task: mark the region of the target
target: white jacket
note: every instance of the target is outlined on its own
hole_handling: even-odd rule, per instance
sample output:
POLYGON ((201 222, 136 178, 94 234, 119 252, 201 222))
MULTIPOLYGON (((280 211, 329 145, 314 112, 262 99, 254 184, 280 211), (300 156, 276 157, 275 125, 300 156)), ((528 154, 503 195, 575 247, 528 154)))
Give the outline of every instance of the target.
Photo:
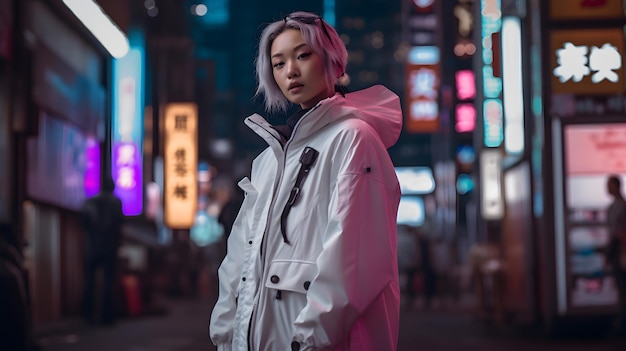
POLYGON ((244 122, 270 145, 253 162, 250 181, 247 177, 238 183, 246 195, 228 240, 228 252, 219 269, 219 297, 211 316, 210 335, 218 350, 255 351, 290 350, 291 341, 300 341, 301 350, 323 350, 388 351, 396 349, 399 323, 399 291, 397 257, 396 217, 400 192, 393 166, 386 149, 395 143, 401 131, 402 115, 398 96, 381 85, 345 95, 338 94, 322 101, 304 115, 295 126, 290 140, 286 141, 259 115, 252 115, 244 122), (299 160, 303 150, 308 145, 320 153, 302 184, 301 191, 287 218, 286 233, 289 243, 284 242, 281 232, 281 215, 294 185, 300 165, 299 160))

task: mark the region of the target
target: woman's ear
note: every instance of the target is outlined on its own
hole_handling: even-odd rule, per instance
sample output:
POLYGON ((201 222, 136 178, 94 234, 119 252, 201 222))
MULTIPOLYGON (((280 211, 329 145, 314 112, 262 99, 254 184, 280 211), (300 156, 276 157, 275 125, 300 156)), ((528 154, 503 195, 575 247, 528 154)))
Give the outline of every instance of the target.
POLYGON ((345 86, 349 85, 350 81, 350 79, 349 75, 344 72, 338 77, 337 82, 340 85, 345 86))

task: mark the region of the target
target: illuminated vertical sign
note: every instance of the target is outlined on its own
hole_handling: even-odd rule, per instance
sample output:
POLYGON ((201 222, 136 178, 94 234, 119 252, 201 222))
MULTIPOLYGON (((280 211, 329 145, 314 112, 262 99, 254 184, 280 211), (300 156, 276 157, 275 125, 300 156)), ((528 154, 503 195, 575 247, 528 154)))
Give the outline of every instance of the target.
POLYGON ((455 112, 455 131, 459 133, 473 132, 476 124, 476 109, 473 101, 476 96, 476 91, 475 76, 473 70, 460 70, 455 73, 456 91, 457 99, 461 102, 456 105, 455 112))
POLYGON ((192 228, 194 222, 198 197, 197 180, 197 107, 192 103, 170 103, 165 110, 165 139, 164 170, 165 182, 164 191, 165 213, 164 217, 165 223, 169 228, 182 229, 192 228))
POLYGON ((483 104, 484 141, 485 147, 497 147, 502 144, 503 136, 503 120, 502 101, 499 99, 486 99, 483 104))
POLYGON ((86 137, 85 163, 86 162, 85 166, 84 181, 85 197, 88 198, 97 194, 100 190, 100 175, 101 169, 100 146, 97 139, 92 137, 86 137))
MULTIPOLYGON (((112 111, 112 129, 111 133, 112 143, 111 174, 116 185, 115 194, 121 199, 123 214, 130 216, 142 214, 143 202, 143 176, 142 172, 143 116, 144 94, 143 90, 144 58, 144 52, 143 45, 138 44, 139 40, 134 40, 130 50, 127 55, 119 59, 114 59, 112 71, 113 76, 112 111)), ((137 39, 136 35, 131 39, 137 39)))
POLYGON ((494 65, 499 57, 499 53, 497 47, 498 34, 501 29, 502 23, 501 4, 500 0, 480 0, 481 18, 482 77, 484 100, 483 105, 484 145, 487 147, 497 147, 501 146, 504 138, 502 108, 502 82, 501 78, 497 76, 498 72, 494 72, 494 65))
POLYGON ((439 129, 439 106, 438 99, 439 95, 440 79, 439 65, 440 59, 439 47, 434 46, 419 46, 411 48, 408 57, 406 76, 406 90, 408 95, 407 118, 406 125, 407 131, 414 133, 420 133, 437 132, 439 129))
POLYGON ((505 209, 503 192, 502 177, 502 153, 497 149, 483 149, 480 154, 480 180, 481 202, 481 214, 484 219, 489 220, 498 220, 503 218, 505 209))
POLYGON ((520 19, 516 17, 504 17, 502 27, 502 60, 507 63, 503 67, 502 77, 503 85, 504 127, 504 143, 505 151, 509 154, 521 154, 524 150, 525 145, 524 110, 524 99, 522 65, 522 40, 520 19))
POLYGON ((475 76, 473 70, 460 70, 455 73, 457 92, 457 96, 459 100, 470 100, 476 98, 475 76))
POLYGON ((455 128, 456 132, 461 133, 470 132, 474 131, 476 123, 476 110, 473 103, 460 103, 462 104, 457 104, 455 114, 456 115, 455 128))
POLYGON ((440 131, 440 120, 439 91, 441 84, 440 51, 439 47, 441 32, 440 19, 441 1, 435 0, 409 0, 410 6, 404 8, 408 10, 407 24, 409 37, 406 39, 410 46, 405 67, 405 128, 408 133, 432 133, 440 131))

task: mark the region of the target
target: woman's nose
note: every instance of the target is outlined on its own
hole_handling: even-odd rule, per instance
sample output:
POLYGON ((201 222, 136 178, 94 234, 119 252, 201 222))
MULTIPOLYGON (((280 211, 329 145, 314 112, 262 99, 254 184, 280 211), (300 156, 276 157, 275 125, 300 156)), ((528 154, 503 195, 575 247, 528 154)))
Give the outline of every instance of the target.
POLYGON ((287 65, 287 72, 288 78, 290 78, 297 77, 299 73, 299 70, 296 63, 294 62, 288 62, 287 65))

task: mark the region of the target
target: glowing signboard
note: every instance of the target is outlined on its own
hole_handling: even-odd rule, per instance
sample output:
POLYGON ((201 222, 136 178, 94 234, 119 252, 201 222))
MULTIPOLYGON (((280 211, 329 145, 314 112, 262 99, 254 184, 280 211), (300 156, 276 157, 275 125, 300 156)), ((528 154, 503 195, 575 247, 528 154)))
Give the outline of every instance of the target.
POLYGON ((457 96, 459 100, 467 100, 476 98, 476 93, 475 76, 473 70, 460 70, 455 73, 456 86, 457 92, 457 96))
POLYGON ((197 207, 197 140, 197 106, 192 103, 170 103, 165 110, 165 140, 164 163, 165 185, 164 189, 165 215, 165 223, 168 227, 178 229, 187 229, 193 226, 197 207))
POLYGON ((396 174, 399 182, 402 195, 420 195, 432 193, 435 188, 435 182, 432 171, 429 167, 395 167, 396 174))
POLYGON ((504 217, 504 203, 502 179, 502 165, 501 167, 502 155, 498 149, 483 149, 480 154, 480 180, 481 202, 481 213, 483 218, 487 220, 498 220, 504 217))
POLYGON ((524 112, 524 96, 522 66, 522 39, 520 18, 511 16, 503 17, 502 26, 502 60, 507 63, 503 67, 502 77, 503 87, 504 123, 504 146, 507 154, 520 154, 524 151, 525 143, 524 112))
POLYGON ((552 90, 556 93, 566 93, 587 95, 604 94, 619 94, 625 92, 622 56, 624 55, 624 32, 620 29, 590 29, 586 30, 574 30, 552 31, 551 36, 552 67, 552 90))
POLYGON ((456 105, 456 117, 455 128, 456 132, 462 133, 467 132, 471 132, 475 129, 476 121, 476 111, 475 107, 473 103, 464 103, 456 105))
POLYGON ((412 48, 409 53, 407 67, 406 78, 407 76, 406 89, 408 93, 408 109, 406 127, 409 132, 419 133, 424 132, 435 132, 439 130, 439 108, 438 101, 440 81, 439 64, 439 49, 435 46, 420 46, 412 48))
POLYGON ((569 125, 565 132, 565 152, 568 162, 566 166, 568 175, 593 175, 626 174, 626 124, 620 123, 618 124, 597 124, 569 125))
POLYGON ((143 107, 144 97, 143 90, 144 56, 143 45, 138 34, 132 33, 132 44, 131 49, 125 57, 113 60, 112 127, 112 146, 111 173, 116 185, 115 193, 122 202, 122 209, 124 214, 130 216, 141 214, 143 209, 143 166, 142 159, 143 131, 143 107))
POLYGON ((460 103, 455 106, 455 129, 457 133, 473 132, 476 124, 476 109, 473 100, 476 96, 475 73, 471 70, 460 70, 455 73, 456 89, 456 94, 460 103))
POLYGON ((483 64, 482 71, 483 93, 485 98, 483 102, 484 146, 488 147, 499 147, 503 141, 503 137, 502 94, 502 80, 494 72, 494 61, 499 53, 494 47, 494 35, 501 31, 502 23, 501 3, 500 0, 481 0, 480 4, 481 14, 481 30, 482 64, 483 64))
POLYGON ((100 179, 101 163, 100 146, 96 138, 90 137, 86 137, 85 162, 85 168, 84 181, 85 197, 89 198, 97 194, 100 190, 100 179))

